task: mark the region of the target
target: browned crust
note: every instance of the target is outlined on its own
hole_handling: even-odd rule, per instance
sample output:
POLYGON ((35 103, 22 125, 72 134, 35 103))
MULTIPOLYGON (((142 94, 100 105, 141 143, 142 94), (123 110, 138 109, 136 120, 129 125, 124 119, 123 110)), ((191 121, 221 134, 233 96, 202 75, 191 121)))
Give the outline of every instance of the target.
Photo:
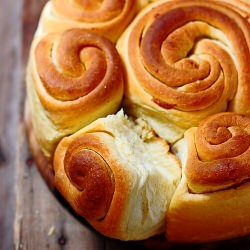
MULTIPOLYGON (((38 75, 42 85, 42 90, 36 85, 36 90, 43 105, 53 110, 53 107, 47 106, 49 101, 44 98, 45 93, 44 89, 57 101, 73 101, 78 108, 87 102, 89 104, 87 108, 95 107, 109 100, 110 96, 117 95, 122 95, 123 89, 123 73, 119 56, 114 45, 109 40, 104 37, 89 31, 75 28, 59 33, 46 35, 36 46, 34 53, 34 61, 38 75), (52 50, 55 51, 57 63, 61 70, 58 69, 53 61, 52 50)), ((54 102, 55 106, 54 109, 62 109, 62 103, 54 102)), ((69 102, 65 102, 69 107, 73 109, 74 105, 69 102)))
MULTIPOLYGON (((104 235, 114 238, 125 238, 126 236, 123 227, 122 222, 124 214, 124 208, 125 208, 129 193, 129 185, 130 181, 128 175, 124 170, 124 168, 114 155, 112 147, 107 147, 103 141, 100 141, 99 136, 94 135, 93 131, 89 134, 92 136, 92 140, 90 142, 89 147, 93 149, 97 152, 102 155, 106 162, 109 166, 113 176, 114 180, 114 190, 111 202, 106 213, 104 217, 100 219, 92 218, 86 218, 89 223, 98 231, 104 235)), ((67 174, 65 170, 65 158, 67 151, 74 139, 78 140, 79 132, 71 136, 66 137, 60 142, 56 150, 54 159, 55 179, 56 185, 58 189, 65 199, 66 199, 78 214, 80 205, 75 202, 75 197, 80 196, 82 192, 78 190, 71 181, 67 174)), ((109 187, 102 187, 105 188, 111 188, 109 187)))
POLYGON ((152 97, 142 103, 154 107, 153 102, 157 104, 166 104, 161 106, 185 112, 205 111, 215 105, 221 106, 220 111, 224 110, 228 102, 232 100, 231 111, 249 113, 249 74, 245 73, 249 71, 249 41, 250 36, 248 19, 238 13, 245 13, 235 7, 230 9, 221 1, 170 1, 155 3, 153 7, 147 9, 138 16, 125 32, 120 41, 126 49, 124 57, 126 61, 133 82, 129 82, 128 87, 131 93, 127 92, 127 96, 133 100, 141 98, 133 90, 135 85, 140 86, 142 92, 152 97), (200 37, 207 37, 211 40, 217 40, 206 25, 215 27, 227 36, 232 44, 231 49, 237 59, 237 65, 235 65, 234 60, 227 51, 215 43, 211 46, 207 41, 197 44, 197 52, 193 56, 208 55, 213 55, 209 58, 200 57, 201 61, 192 60, 188 55, 200 37), (195 22, 203 22, 204 26, 197 28, 195 22))
POLYGON ((133 1, 129 0, 130 1, 122 0, 111 0, 113 1, 107 0, 103 1, 101 4, 97 2, 93 1, 82 1, 76 0, 72 1, 64 0, 51 0, 55 8, 61 15, 69 18, 75 20, 92 23, 105 22, 113 19, 120 15, 123 10, 127 5, 132 6, 133 1), (73 1, 76 4, 72 4, 73 1))
MULTIPOLYGON (((170 240, 197 242, 210 241, 218 240, 245 235, 250 232, 248 227, 249 221, 248 215, 249 187, 248 182, 247 184, 231 189, 233 190, 220 191, 207 196, 192 194, 188 190, 186 185, 184 190, 188 195, 177 193, 174 199, 170 210, 169 217, 168 235, 170 240), (182 215, 175 222, 175 217, 179 213, 182 215), (210 236, 206 232, 210 226, 210 236), (215 221, 219 218, 223 218, 223 221, 215 221), (213 231, 214 226, 217 225, 217 229, 213 231), (237 195, 235 196, 234 190, 237 190, 237 195), (207 197, 211 198, 207 203, 207 197), (206 218, 202 217, 206 212, 206 218)), ((43 154, 35 138, 31 123, 27 113, 25 124, 26 122, 28 138, 31 150, 38 168, 46 182, 47 182, 51 189, 55 189, 54 176, 54 172, 52 168, 52 164, 43 154)), ((112 237, 116 234, 115 230, 119 230, 118 226, 121 218, 120 208, 125 204, 126 194, 108 211, 106 216, 103 221, 97 221, 90 219, 91 224, 104 234, 112 237), (115 212, 114 216, 111 211, 115 212)), ((240 110, 249 114, 249 84, 244 84, 244 82, 249 82, 248 65, 248 60, 242 61, 239 64, 245 68, 240 74, 240 78, 243 83, 239 85, 237 94, 232 106, 232 110, 236 111, 240 110)), ((152 92, 157 91, 152 96, 152 101, 165 109, 179 107, 180 110, 186 110, 186 100, 184 105, 178 104, 174 101, 169 101, 157 95, 165 91, 160 91, 154 86, 150 86, 151 83, 145 83, 144 88, 152 92)), ((117 192, 122 192, 127 180, 122 171, 116 175, 121 179, 121 184, 117 192)), ((198 179, 206 184, 209 183, 206 176, 201 174, 198 179)), ((202 12, 207 6, 198 6, 196 14, 202 12)), ((144 57, 145 68, 151 68, 146 64, 153 59, 144 57)), ((249 43, 249 30, 244 33, 246 36, 246 42, 242 42, 241 44, 249 43)), ((249 52, 241 54, 240 48, 236 54, 240 54, 244 58, 249 57, 249 52)), ((200 103, 194 102, 187 110, 193 110, 200 103)), ((195 13, 187 7, 184 16, 195 13)), ((154 68, 152 75, 158 74, 159 68, 154 68)), ((248 170, 249 167, 249 158, 244 161, 248 170)), ((217 20, 225 19, 217 13, 217 20)), ((144 44, 151 44, 149 38, 144 44)), ((247 21, 242 18, 242 22, 247 25, 247 21)), ((197 66, 194 64, 190 63, 190 68, 197 66)), ((234 175, 229 178, 234 179, 239 178, 234 175)), ((145 55, 149 52, 145 46, 145 55)), ((210 11, 212 16, 216 11, 210 11)), ((231 32, 237 30, 229 28, 231 32)), ((207 98, 200 98, 201 102, 207 98)), ((74 186, 78 186, 77 180, 74 186)), ((225 27, 230 26, 228 22, 225 27)), ((193 1, 199 4, 199 1, 193 1)), ((240 37, 240 31, 237 36, 240 37)), ((212 184, 216 183, 216 179, 212 184)), ((64 185, 61 181, 60 185, 64 185)), ((176 16, 176 11, 173 16, 176 16)), ((171 95, 171 98, 175 95, 171 95)))
POLYGON ((249 170, 250 168, 250 130, 249 126, 250 120, 250 116, 234 113, 226 112, 213 115, 202 121, 200 125, 197 129, 191 129, 186 132, 185 136, 187 139, 188 154, 187 159, 185 173, 189 187, 195 193, 203 193, 223 189, 230 186, 237 185, 250 178, 249 170))
POLYGON ((89 6, 87 6, 82 2, 77 4, 73 3, 75 1, 63 1, 53 0, 47 4, 51 4, 49 9, 47 5, 41 16, 41 22, 43 31, 47 33, 48 32, 62 31, 63 30, 75 27, 91 30, 100 34, 108 38, 114 42, 118 39, 120 35, 141 7, 136 5, 135 0, 118 0, 110 2, 111 1, 101 1, 106 3, 102 4, 101 8, 96 7, 94 1, 89 1, 89 6))
MULTIPOLYGON (((72 141, 67 149, 64 160, 64 170, 68 179, 69 179, 71 183, 78 191, 76 195, 72 192, 71 202, 75 208, 77 212, 85 218, 90 220, 91 219, 95 220, 102 219, 105 217, 110 206, 114 191, 114 181, 113 174, 107 162, 97 150, 102 143, 91 134, 85 134, 72 141)), ((60 189, 62 193, 67 192, 61 184, 64 183, 63 179, 59 179, 56 183, 60 189)))
MULTIPOLYGON (((115 191, 113 197, 112 203, 105 215, 104 218, 100 219, 89 218, 88 223, 93 226, 94 229, 109 237, 119 238, 121 235, 120 223, 122 219, 122 212, 125 205, 126 204, 127 186, 129 182, 127 174, 123 171, 121 166, 113 169, 116 180, 115 191)), ((30 118, 28 105, 25 102, 25 122, 28 142, 31 153, 36 165, 42 177, 50 189, 61 202, 65 205, 65 200, 69 205, 70 203, 66 196, 65 198, 66 193, 60 191, 65 190, 64 183, 58 179, 57 185, 55 179, 55 173, 52 167, 52 163, 46 158, 41 149, 35 137, 30 118), (58 195, 57 190, 60 194, 60 198, 58 195)), ((58 160, 62 159, 61 163, 63 163, 67 147, 68 147, 68 141, 67 141, 61 143, 59 149, 58 156, 56 160, 56 166, 60 165, 58 160)), ((72 206, 73 210, 69 209, 71 213, 75 216, 79 215, 81 219, 83 218, 81 214, 77 208, 72 206)), ((114 159, 111 159, 111 165, 114 165, 115 163, 114 159)), ((106 155, 111 155, 108 151, 106 155)))
MULTIPOLYGON (((119 85, 123 83, 123 76, 121 68, 119 56, 113 44, 108 39, 89 31, 81 29, 71 29, 59 34, 51 34, 44 37, 38 44, 35 49, 35 61, 39 76, 45 89, 54 99, 65 101, 72 101, 85 96, 92 92, 95 88, 102 87, 102 91, 107 92, 107 96, 113 89, 117 89, 119 85), (53 61, 52 50, 54 51, 58 66, 60 67, 61 71, 55 67, 55 63, 53 61)), ((38 94, 43 95, 38 90, 38 94)), ((97 97, 92 96, 94 100, 97 97)))

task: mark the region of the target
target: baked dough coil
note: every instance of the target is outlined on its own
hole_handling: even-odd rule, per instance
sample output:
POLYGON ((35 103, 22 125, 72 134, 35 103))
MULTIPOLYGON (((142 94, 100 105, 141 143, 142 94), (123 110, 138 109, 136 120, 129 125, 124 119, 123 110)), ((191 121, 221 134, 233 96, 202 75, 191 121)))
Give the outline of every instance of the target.
POLYGON ((72 28, 82 28, 90 30, 100 34, 108 38, 112 41, 115 42, 134 16, 148 1, 146 0, 112 0, 97 1, 87 0, 83 1, 75 0, 50 0, 45 6, 41 16, 38 29, 37 34, 45 34, 50 32, 61 31, 72 28))
POLYGON ((27 72, 27 91, 29 108, 31 115, 34 132, 41 147, 45 155, 50 158, 58 141, 64 136, 72 133, 80 129, 99 117, 115 112, 118 110, 123 94, 123 72, 120 61, 120 58, 112 42, 101 36, 86 30, 80 29, 73 29, 60 33, 51 33, 35 44, 31 50, 30 59, 27 72))
POLYGON ((127 112, 136 116, 144 117, 156 131, 159 135, 171 142, 175 142, 183 136, 183 132, 190 127, 198 125, 199 121, 211 114, 229 110, 242 113, 250 113, 250 85, 249 64, 250 26, 248 21, 249 5, 236 1, 157 1, 146 8, 136 17, 119 40, 117 46, 119 52, 123 59, 126 71, 127 82, 125 92, 126 97, 125 104, 127 112))
POLYGON ((195 193, 200 193, 216 191, 235 185, 237 185, 249 179, 250 175, 249 171, 250 167, 250 115, 241 115, 234 113, 227 112, 211 116, 203 121, 197 129, 193 128, 187 131, 185 135, 187 139, 188 155, 186 165, 185 173, 190 190, 195 193))
POLYGON ((72 135, 61 140, 55 152, 54 163, 55 185, 59 191, 77 213, 85 218, 97 230, 107 236, 124 240, 137 240, 146 238, 165 231, 165 217, 173 194, 179 182, 181 175, 180 161, 174 155, 170 153, 168 144, 163 140, 155 136, 153 132, 146 123, 141 120, 133 121, 128 119, 121 110, 118 114, 99 119, 72 135))
POLYGON ((213 115, 201 122, 199 127, 189 129, 185 133, 185 137, 173 146, 174 152, 178 155, 181 160, 183 169, 182 179, 172 199, 167 216, 167 236, 170 241, 187 242, 204 242, 215 241, 238 237, 250 234, 250 219, 248 211, 250 204, 250 185, 249 181, 250 157, 250 115, 232 113, 227 112, 213 115))

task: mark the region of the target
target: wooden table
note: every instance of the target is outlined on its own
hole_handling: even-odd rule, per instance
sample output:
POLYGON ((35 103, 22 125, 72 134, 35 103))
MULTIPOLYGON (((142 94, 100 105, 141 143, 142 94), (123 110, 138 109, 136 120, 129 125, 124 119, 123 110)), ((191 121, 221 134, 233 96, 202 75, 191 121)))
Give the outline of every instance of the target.
POLYGON ((29 152, 26 140, 23 116, 23 110, 25 95, 25 70, 30 42, 35 29, 40 12, 46 0, 25 0, 21 1, 7 0, 0 0, 0 37, 1 41, 0 58, 0 137, 0 250, 19 249, 37 250, 42 249, 84 249, 93 250, 97 249, 114 250, 143 249, 250 249, 250 237, 223 242, 200 245, 185 245, 167 244, 163 236, 158 237, 141 242, 123 242, 106 238, 94 231, 84 220, 80 220, 75 216, 51 193, 38 172, 29 152))

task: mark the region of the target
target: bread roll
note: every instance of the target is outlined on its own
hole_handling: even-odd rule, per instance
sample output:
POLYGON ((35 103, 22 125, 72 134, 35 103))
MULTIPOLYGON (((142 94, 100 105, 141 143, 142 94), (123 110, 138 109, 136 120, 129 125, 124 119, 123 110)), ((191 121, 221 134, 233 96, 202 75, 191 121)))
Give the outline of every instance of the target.
POLYGON ((86 218, 95 229, 107 236, 124 240, 135 240, 144 239, 156 234, 161 233, 165 230, 165 217, 173 194, 180 179, 181 173, 180 163, 174 155, 169 152, 169 146, 164 140, 157 138, 147 124, 140 119, 134 122, 126 117, 121 110, 117 115, 111 115, 105 118, 101 118, 74 134, 63 139, 59 144, 55 152, 54 165, 56 187, 77 213, 86 218))
POLYGON ((250 39, 250 27, 246 14, 250 12, 250 6, 239 1, 206 1, 186 0, 168 1, 157 1, 144 9, 132 22, 118 41, 117 47, 125 66, 127 81, 125 91, 125 111, 131 114, 146 119, 159 135, 172 143, 181 138, 185 130, 198 124, 204 118, 212 114, 228 110, 244 113, 250 113, 250 87, 249 83, 250 57, 249 51, 250 39))
POLYGON ((52 33, 46 36, 31 49, 30 59, 27 71, 27 89, 28 103, 33 127, 35 135, 46 157, 51 157, 56 145, 61 138, 80 129, 99 117, 105 116, 118 110, 123 94, 123 70, 120 62, 120 58, 112 42, 105 38, 92 32, 81 29, 73 29, 60 33, 52 33))
POLYGON ((75 0, 72 1, 68 0, 52 0, 47 2, 42 12, 37 33, 39 35, 57 31, 61 31, 72 28, 82 28, 90 30, 109 38, 111 41, 115 42, 134 16, 142 7, 148 3, 148 0, 109 0, 99 1, 87 0, 83 1, 75 0))
POLYGON ((206 119, 200 124, 198 128, 191 128, 185 133, 185 137, 174 145, 174 150, 181 159, 183 169, 181 182, 174 195, 167 216, 167 236, 169 241, 188 242, 205 242, 214 241, 243 236, 250 233, 250 217, 248 212, 250 204, 250 185, 249 181, 250 173, 250 115, 242 115, 228 112, 214 115, 206 119))

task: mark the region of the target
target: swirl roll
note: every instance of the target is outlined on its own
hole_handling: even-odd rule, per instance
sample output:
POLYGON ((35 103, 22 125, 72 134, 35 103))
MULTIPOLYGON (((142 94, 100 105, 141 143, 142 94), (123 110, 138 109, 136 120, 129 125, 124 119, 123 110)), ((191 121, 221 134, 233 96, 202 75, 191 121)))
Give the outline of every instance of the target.
POLYGON ((248 180, 250 177, 249 168, 250 170, 250 116, 227 112, 214 115, 202 121, 198 128, 193 128, 187 131, 185 134, 188 149, 187 158, 185 165, 185 174, 190 190, 195 193, 202 193, 216 191, 227 188, 231 186, 238 185, 248 180))
POLYGON ((127 78, 125 106, 128 112, 134 115, 144 117, 161 136, 173 142, 181 138, 185 130, 193 126, 197 126, 199 121, 211 114, 229 110, 242 113, 250 113, 250 84, 249 66, 250 56, 249 48, 250 42, 250 26, 247 15, 250 11, 250 6, 240 1, 201 1, 179 0, 177 1, 157 1, 146 8, 139 14, 118 41, 117 48, 123 59, 125 66, 127 78))
POLYGON ((61 31, 72 28, 82 28, 90 30, 100 34, 115 42, 134 16, 147 2, 147 0, 101 0, 103 1, 95 0, 86 0, 82 1, 76 0, 50 0, 45 6, 40 19, 39 27, 37 33, 41 34, 58 31, 61 31))
POLYGON ((120 58, 112 42, 105 38, 90 31, 79 29, 73 29, 60 33, 52 33, 46 36, 35 46, 30 55, 30 60, 27 72, 27 92, 33 128, 39 143, 45 155, 50 157, 58 141, 64 136, 72 133, 80 129, 99 117, 116 112, 119 107, 123 94, 123 72, 120 61, 120 58))
POLYGON ((171 202, 167 218, 168 221, 167 230, 168 239, 173 241, 194 242, 203 242, 214 241, 243 236, 250 233, 250 217, 248 212, 250 204, 250 185, 249 181, 250 173, 250 115, 227 112, 213 115, 202 121, 198 127, 187 130, 184 138, 176 143, 173 148, 182 161, 183 171, 182 179, 171 202))
POLYGON ((85 218, 97 230, 107 236, 124 240, 136 240, 143 239, 165 231, 165 217, 171 199, 181 176, 180 164, 177 158, 169 152, 169 146, 165 141, 155 136, 146 123, 140 119, 135 121, 128 119, 121 110, 118 114, 100 118, 74 134, 68 137, 63 138, 56 149, 54 160, 55 183, 56 187, 77 213, 85 218))

